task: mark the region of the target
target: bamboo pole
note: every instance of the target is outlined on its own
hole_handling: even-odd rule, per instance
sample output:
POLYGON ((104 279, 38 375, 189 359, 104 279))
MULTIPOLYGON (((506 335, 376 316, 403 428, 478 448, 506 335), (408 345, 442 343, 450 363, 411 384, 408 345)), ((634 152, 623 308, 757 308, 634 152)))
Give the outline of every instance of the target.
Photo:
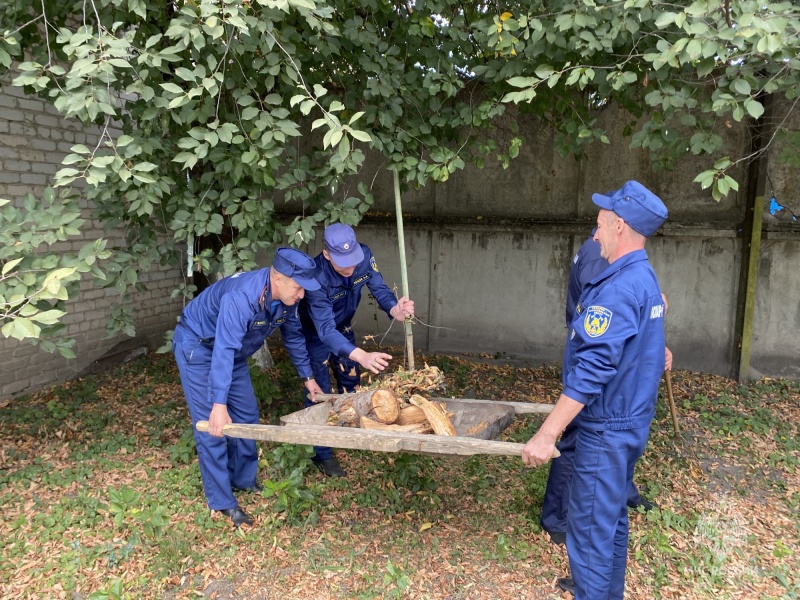
POLYGON ((752 217, 752 229, 750 233, 746 285, 745 283, 744 304, 742 323, 740 358, 738 378, 740 383, 750 380, 750 365, 753 335, 753 329, 754 317, 762 235, 762 217, 765 197, 760 195, 755 198, 752 217))
MULTIPOLYGON (((402 209, 399 181, 399 168, 393 171, 394 190, 399 250, 402 286, 402 295, 406 297, 410 297, 409 292, 405 251, 402 209)), ((408 365, 410 371, 415 371, 414 358, 412 324, 407 318, 404 322, 405 334, 405 344, 407 353, 408 365)))

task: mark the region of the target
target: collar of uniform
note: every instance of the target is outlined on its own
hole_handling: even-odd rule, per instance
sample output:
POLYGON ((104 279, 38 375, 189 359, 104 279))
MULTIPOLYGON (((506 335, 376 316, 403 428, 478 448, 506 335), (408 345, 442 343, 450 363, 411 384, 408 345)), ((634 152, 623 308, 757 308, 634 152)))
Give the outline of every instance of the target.
POLYGON ((648 256, 645 249, 640 249, 628 253, 619 258, 601 273, 591 280, 592 285, 596 284, 608 278, 633 263, 648 260, 648 256))

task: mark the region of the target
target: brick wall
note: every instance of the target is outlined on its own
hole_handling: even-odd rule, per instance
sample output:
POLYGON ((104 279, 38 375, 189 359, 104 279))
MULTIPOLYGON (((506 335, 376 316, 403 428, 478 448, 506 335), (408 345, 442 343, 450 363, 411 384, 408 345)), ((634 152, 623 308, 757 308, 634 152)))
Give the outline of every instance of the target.
MULTIPOLYGON (((97 133, 87 129, 79 122, 62 119, 50 105, 34 97, 25 96, 20 89, 0 83, 0 197, 15 201, 30 192, 38 196, 49 183, 72 145, 79 143, 91 146, 97 139, 97 133)), ((69 360, 43 351, 29 343, 0 337, 0 398, 34 391, 44 386, 73 378, 107 353, 119 343, 130 339, 123 335, 108 337, 106 324, 115 295, 114 290, 102 289, 91 279, 81 283, 81 294, 68 302, 68 314, 63 321, 68 325, 68 336, 77 339, 74 348, 77 358, 69 360)), ((178 285, 181 275, 178 269, 156 268, 153 272, 139 275, 148 290, 134 296, 134 319, 137 336, 142 336, 152 351, 162 345, 164 332, 173 328, 181 308, 181 299, 171 299, 171 291, 178 285)), ((59 244, 55 250, 76 251, 86 242, 103 235, 101 224, 93 219, 92 210, 87 202, 83 213, 87 221, 83 229, 85 237, 59 244)), ((109 245, 119 242, 112 238, 109 245)))

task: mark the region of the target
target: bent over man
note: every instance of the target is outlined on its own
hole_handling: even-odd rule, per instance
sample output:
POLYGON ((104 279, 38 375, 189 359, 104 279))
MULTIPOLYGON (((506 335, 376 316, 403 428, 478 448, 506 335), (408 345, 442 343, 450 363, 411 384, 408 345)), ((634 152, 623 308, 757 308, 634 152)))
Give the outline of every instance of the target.
MULTIPOLYGON (((259 409, 252 385, 247 359, 259 349, 271 332, 280 327, 288 353, 300 377, 311 379, 311 371, 295 305, 304 296, 304 292, 320 289, 314 277, 314 262, 308 255, 295 249, 281 248, 276 251, 272 267, 231 275, 211 285, 186 305, 173 335, 173 348, 193 426, 204 492, 210 509, 228 516, 235 526, 252 525, 252 517, 242 510, 233 494, 233 490, 258 490, 256 441, 223 436, 222 429, 226 423, 259 423, 259 409), (208 433, 197 431, 196 424, 203 419, 209 421, 208 433)), ((319 392, 316 384, 310 381, 308 391, 319 392)))
POLYGON ((659 285, 644 248, 646 238, 653 234, 667 217, 667 209, 656 195, 636 181, 631 181, 608 195, 594 194, 591 199, 600 208, 594 239, 599 242, 601 254, 611 265, 583 288, 569 331, 562 372, 563 390, 554 410, 523 449, 523 463, 540 466, 552 456, 558 434, 574 419, 577 436, 569 504, 566 541, 576 600, 623 599, 628 539, 627 494, 631 484, 636 462, 644 451, 654 413, 659 382, 665 367, 664 318, 665 308, 659 285))
MULTIPOLYGON (((360 382, 360 366, 376 374, 385 369, 392 357, 387 353, 365 351, 356 345, 352 322, 361 299, 362 290, 366 286, 375 298, 379 306, 393 319, 401 320, 414 315, 414 302, 405 297, 397 298, 384 281, 369 247, 358 242, 354 230, 349 225, 337 223, 327 227, 324 232, 324 249, 314 260, 316 265, 315 276, 321 286, 319 290, 310 291, 299 307, 299 313, 316 384, 326 393, 331 393, 330 367, 333 371, 339 393, 352 392, 360 382)), ((313 461, 326 476, 341 477, 347 475, 333 456, 331 449, 326 447, 315 447, 316 453, 313 461)), ((305 397, 305 405, 310 407, 314 399, 312 394, 305 397)))

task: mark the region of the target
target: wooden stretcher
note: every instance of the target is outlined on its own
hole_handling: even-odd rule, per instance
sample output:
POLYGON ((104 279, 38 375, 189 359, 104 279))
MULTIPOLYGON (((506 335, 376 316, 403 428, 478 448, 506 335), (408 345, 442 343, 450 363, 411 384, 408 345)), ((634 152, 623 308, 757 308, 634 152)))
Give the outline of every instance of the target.
MULTIPOLYGON (((324 395, 322 401, 313 406, 281 417, 281 426, 254 424, 228 424, 222 429, 225 436, 283 443, 303 444, 385 452, 403 452, 442 456, 497 455, 521 456, 524 444, 496 440, 501 432, 510 425, 517 414, 549 414, 555 405, 547 404, 470 399, 432 398, 428 400, 444 403, 448 411, 453 413, 452 421, 457 435, 453 437, 430 434, 419 434, 326 425, 333 401, 338 395, 324 395)), ((208 431, 208 421, 201 421, 196 424, 199 431, 208 431)), ((559 455, 557 449, 553 458, 559 455)))

